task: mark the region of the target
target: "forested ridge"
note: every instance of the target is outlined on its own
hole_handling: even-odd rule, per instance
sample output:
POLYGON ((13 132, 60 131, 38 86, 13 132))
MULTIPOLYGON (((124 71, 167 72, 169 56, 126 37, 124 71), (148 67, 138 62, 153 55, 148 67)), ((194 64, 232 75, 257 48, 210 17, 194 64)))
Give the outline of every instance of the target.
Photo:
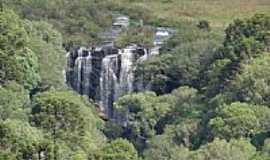
POLYGON ((266 0, 228 0, 224 2, 216 0, 64 0, 0 0, 0 160, 270 160, 270 2, 266 0), (149 90, 129 93, 119 98, 114 104, 115 110, 119 113, 126 115, 125 124, 117 123, 101 116, 94 100, 78 94, 65 84, 65 72, 67 60, 66 53, 74 48, 104 41, 99 35, 112 25, 115 13, 130 16, 131 26, 116 39, 117 47, 124 47, 133 42, 147 48, 152 42, 152 27, 169 27, 175 29, 175 34, 163 46, 160 53, 136 65, 135 77, 143 77, 134 81, 143 81, 149 90))

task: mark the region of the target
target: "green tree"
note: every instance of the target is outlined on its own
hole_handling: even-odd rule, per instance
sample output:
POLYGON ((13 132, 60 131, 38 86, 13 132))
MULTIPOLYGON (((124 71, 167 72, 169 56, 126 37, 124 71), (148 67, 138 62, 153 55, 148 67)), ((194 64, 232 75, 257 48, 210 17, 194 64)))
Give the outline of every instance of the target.
POLYGON ((118 139, 109 143, 102 148, 94 154, 90 155, 90 159, 97 160, 139 160, 137 152, 133 145, 128 141, 123 139, 118 139))
POLYGON ((266 15, 262 14, 257 14, 251 18, 247 19, 240 20, 240 19, 235 20, 234 23, 230 24, 228 28, 226 30, 226 35, 224 43, 224 47, 225 51, 223 57, 227 57, 233 61, 238 59, 242 59, 252 57, 252 56, 262 52, 266 47, 267 45, 267 41, 268 33, 270 29, 270 17, 266 15))
POLYGON ((23 21, 13 12, 9 10, 5 10, 0 13, 0 71, 0 81, 2 84, 10 80, 14 80, 29 89, 34 88, 37 84, 39 80, 38 69, 37 58, 33 52, 27 46, 28 40, 28 36, 25 30, 23 25, 23 21))
POLYGON ((154 137, 148 141, 147 147, 143 154, 145 160, 180 160, 178 159, 184 160, 188 160, 188 159, 191 154, 188 149, 182 146, 179 146, 175 144, 171 138, 171 137, 166 134, 161 134, 163 135, 158 135, 154 137))
POLYGON ((267 120, 269 118, 270 114, 270 110, 266 107, 262 106, 258 106, 244 103, 237 102, 230 105, 225 106, 218 112, 218 116, 212 119, 211 119, 209 124, 212 129, 214 136, 216 136, 227 139, 228 140, 232 138, 247 137, 252 137, 256 134, 258 133, 267 131, 269 127, 267 120))
POLYGON ((156 94, 152 92, 144 92, 146 93, 129 94, 120 98, 116 103, 116 107, 119 111, 124 113, 126 115, 126 119, 127 123, 125 129, 126 131, 125 136, 134 143, 137 149, 143 149, 146 139, 154 136, 156 132, 155 128, 159 120, 169 111, 170 107, 168 103, 165 98, 156 96, 156 94))
POLYGON ((195 160, 237 160, 235 159, 242 160, 247 160, 252 158, 256 153, 256 148, 250 144, 247 140, 243 139, 235 140, 231 140, 229 143, 224 140, 215 139, 214 141, 201 147, 201 148, 194 153, 190 159, 195 160))
POLYGON ((5 86, 0 86, 0 118, 1 120, 12 119, 19 119, 27 121, 28 119, 27 111, 28 113, 30 110, 30 101, 29 94, 23 87, 19 85, 15 82, 9 82, 4 85, 5 86))
POLYGON ((237 159, 242 160, 248 160, 253 158, 257 155, 256 149, 249 141, 245 139, 241 139, 237 140, 234 139, 228 142, 225 140, 216 139, 212 142, 206 144, 202 146, 197 150, 191 151, 181 146, 175 146, 172 142, 167 140, 166 138, 164 139, 163 135, 161 136, 157 136, 152 142, 149 146, 144 155, 146 160, 153 160, 157 159, 164 160, 180 160, 178 159, 185 160, 233 160, 237 159))
POLYGON ((60 33, 53 28, 53 26, 43 21, 25 21, 25 26, 26 30, 30 36, 28 45, 36 54, 38 58, 39 68, 39 72, 41 79, 41 83, 39 87, 47 88, 52 87, 59 89, 63 88, 65 86, 64 81, 64 77, 63 72, 65 65, 66 58, 65 55, 65 51, 62 46, 62 37, 60 33), (47 67, 50 66, 50 69, 47 67))
POLYGON ((32 109, 32 120, 36 127, 41 128, 47 133, 48 133, 54 144, 54 153, 56 157, 60 148, 56 145, 62 143, 62 142, 73 150, 82 150, 87 153, 99 147, 103 142, 104 138, 99 130, 101 128, 102 122, 93 112, 93 106, 88 102, 84 99, 74 93, 70 91, 48 91, 40 94, 36 96, 34 101, 34 105, 32 109))
POLYGON ((188 87, 189 86, 182 86, 172 92, 172 95, 175 97, 176 101, 175 105, 171 112, 173 113, 171 114, 179 114, 174 117, 177 118, 176 116, 183 117, 181 118, 192 117, 199 117, 201 111, 203 107, 202 97, 201 96, 196 89, 188 87))
POLYGON ((7 151, 8 152, 6 153, 11 152, 12 154, 4 154, 9 157, 10 155, 14 154, 16 157, 16 159, 36 159, 41 156, 42 152, 45 156, 47 154, 46 152, 48 148, 47 147, 47 143, 44 138, 44 134, 39 130, 36 128, 30 126, 27 122, 16 120, 8 120, 4 121, 0 121, 0 136, 1 137, 0 142, 1 150, 7 151))
POLYGON ((203 127, 199 119, 186 119, 181 122, 176 124, 177 125, 167 125, 163 135, 167 135, 171 140, 173 142, 177 145, 186 147, 191 149, 195 149, 199 147, 200 146, 200 142, 203 135, 202 131, 203 127))
POLYGON ((212 94, 208 96, 214 96, 219 93, 223 92, 234 79, 238 73, 240 73, 244 64, 247 64, 254 58, 268 50, 269 43, 270 19, 268 15, 261 14, 257 14, 252 17, 247 19, 238 19, 228 26, 225 31, 225 39, 223 43, 223 46, 219 48, 216 53, 212 60, 212 65, 209 65, 210 67, 207 72, 215 72, 211 70, 217 70, 214 66, 222 61, 227 63, 224 65, 219 67, 220 73, 215 77, 210 76, 206 78, 206 84, 207 92, 212 94), (215 81, 213 84, 213 79, 215 81))
POLYGON ((203 110, 205 106, 203 101, 202 100, 202 95, 200 95, 196 89, 188 87, 189 86, 183 86, 176 89, 170 94, 170 101, 168 101, 170 105, 170 109, 166 114, 159 122, 159 133, 163 133, 162 132, 166 125, 175 125, 182 124, 184 120, 185 121, 188 121, 193 122, 199 120, 203 115, 203 110))
MULTIPOLYGON (((144 86, 144 87, 153 91, 159 94, 170 92, 171 87, 176 87, 177 84, 178 86, 178 82, 172 81, 170 81, 169 77, 166 75, 170 68, 173 63, 173 56, 168 54, 163 54, 165 55, 158 56, 154 56, 151 58, 142 63, 139 63, 137 67, 135 72, 135 76, 137 83, 144 86), (170 83, 171 82, 170 86, 166 83, 170 83)), ((178 74, 178 70, 175 70, 174 74, 178 74)))
POLYGON ((205 95, 206 95, 209 97, 216 96, 216 95, 219 91, 223 89, 223 83, 220 83, 220 80, 224 73, 224 68, 228 65, 232 63, 233 62, 229 59, 225 58, 226 59, 217 60, 211 64, 210 65, 206 71, 203 71, 204 77, 204 78, 201 85, 204 86, 201 88, 205 91, 205 95))
POLYGON ((243 65, 241 72, 236 75, 234 79, 231 83, 226 90, 228 96, 231 96, 232 99, 238 101, 242 101, 257 104, 268 105, 270 101, 269 96, 270 98, 270 94, 269 90, 270 86, 269 84, 270 78, 269 80, 270 74, 269 65, 270 55, 266 53, 266 54, 261 55, 251 60, 250 63, 243 65))

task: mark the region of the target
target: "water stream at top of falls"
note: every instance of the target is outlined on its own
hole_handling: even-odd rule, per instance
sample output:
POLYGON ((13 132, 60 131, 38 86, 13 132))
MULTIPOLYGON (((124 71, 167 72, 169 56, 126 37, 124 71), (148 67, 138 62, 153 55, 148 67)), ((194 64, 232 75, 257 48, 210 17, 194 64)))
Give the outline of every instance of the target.
MULTIPOLYGON (((140 47, 135 44, 121 49, 118 49, 113 46, 113 41, 121 31, 121 27, 128 27, 129 23, 128 17, 124 16, 119 16, 113 24, 111 31, 107 32, 103 36, 112 42, 104 44, 94 48, 90 47, 91 48, 80 47, 68 53, 67 56, 68 61, 66 69, 66 83, 72 88, 79 93, 87 96, 95 101, 101 112, 105 114, 108 119, 120 118, 114 116, 119 114, 114 112, 113 103, 120 97, 135 90, 134 80, 135 82, 134 72, 136 63, 146 60, 152 55, 159 54, 160 45, 168 38, 169 32, 162 28, 157 28, 156 32, 155 41, 154 40, 155 47, 148 49, 140 47)), ((143 91, 143 85, 141 88, 143 91)))

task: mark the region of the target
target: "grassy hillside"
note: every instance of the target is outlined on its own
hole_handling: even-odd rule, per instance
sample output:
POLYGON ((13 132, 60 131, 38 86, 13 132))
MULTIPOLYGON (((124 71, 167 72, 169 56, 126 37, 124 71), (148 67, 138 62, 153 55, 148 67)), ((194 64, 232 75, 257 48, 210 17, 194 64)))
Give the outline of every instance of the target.
POLYGON ((178 22, 183 20, 192 21, 197 21, 203 19, 210 21, 212 25, 216 27, 220 27, 224 28, 229 22, 236 18, 249 17, 256 13, 270 13, 270 0, 133 0, 108 0, 114 3, 123 8, 138 8, 139 6, 145 9, 145 12, 155 18, 173 22, 178 22))
POLYGON ((14 9, 21 17, 33 20, 45 20, 54 25, 56 29, 64 35, 65 44, 86 44, 89 42, 97 42, 98 40, 97 34, 108 27, 109 27, 112 22, 112 15, 115 13, 120 13, 128 15, 136 20, 143 19, 145 23, 158 26, 172 26, 179 28, 185 24, 196 24, 201 20, 205 20, 209 21, 212 28, 219 33, 222 33, 225 27, 236 18, 250 17, 256 13, 266 13, 270 12, 270 0, 103 0, 99 1, 91 0, 79 0, 75 2, 71 0, 57 0, 53 1, 47 0, 33 0, 15 1, 3 0, 7 7, 14 9))

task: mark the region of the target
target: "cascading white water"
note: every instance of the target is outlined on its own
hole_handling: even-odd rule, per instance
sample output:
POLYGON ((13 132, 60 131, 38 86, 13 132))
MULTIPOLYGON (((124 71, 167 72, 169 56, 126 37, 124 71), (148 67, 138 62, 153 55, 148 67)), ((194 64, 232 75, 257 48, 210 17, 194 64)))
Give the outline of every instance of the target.
POLYGON ((77 91, 82 94, 87 95, 89 94, 90 78, 92 70, 92 58, 90 52, 86 50, 86 48, 81 47, 77 52, 77 56, 78 56, 75 61, 74 68, 76 75, 72 77, 74 78, 73 84, 72 84, 76 91, 77 91))
POLYGON ((82 63, 83 57, 78 57, 75 62, 75 71, 77 74, 77 76, 73 78, 75 78, 75 79, 74 83, 75 82, 74 86, 76 87, 76 92, 77 90, 80 94, 81 92, 82 76, 82 63))
POLYGON ((83 59, 83 71, 82 84, 83 82, 82 87, 82 94, 85 95, 89 95, 90 93, 90 85, 91 81, 92 65, 92 57, 90 53, 88 56, 83 59))
POLYGON ((134 51, 136 50, 136 46, 130 46, 124 49, 120 50, 121 59, 121 63, 120 80, 120 85, 119 83, 120 88, 119 89, 121 93, 120 92, 120 96, 121 96, 126 93, 134 91, 133 90, 134 75, 133 71, 134 61, 135 56, 134 55, 134 51))
POLYGON ((101 73, 100 80, 100 100, 99 104, 101 108, 101 111, 111 118, 113 117, 113 110, 112 106, 114 101, 118 96, 119 95, 119 91, 118 89, 119 87, 117 73, 119 69, 118 55, 108 55, 110 56, 106 56, 102 61, 101 73))
POLYGON ((106 56, 102 61, 102 64, 100 80, 100 100, 99 104, 102 109, 103 113, 104 112, 112 118, 114 113, 112 106, 113 106, 113 102, 116 100, 121 96, 129 92, 132 92, 134 87, 133 85, 134 79, 133 67, 134 63, 135 57, 134 55, 136 50, 136 46, 130 46, 126 48, 118 51, 118 54, 106 56))

